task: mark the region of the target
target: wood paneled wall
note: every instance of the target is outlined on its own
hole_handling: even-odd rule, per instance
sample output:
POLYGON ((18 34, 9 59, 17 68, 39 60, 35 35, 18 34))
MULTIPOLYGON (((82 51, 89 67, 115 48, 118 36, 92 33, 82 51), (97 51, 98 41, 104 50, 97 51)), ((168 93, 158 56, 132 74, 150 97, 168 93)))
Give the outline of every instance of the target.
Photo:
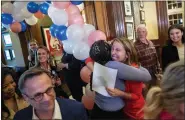
POLYGON ((106 34, 107 38, 107 40, 111 40, 113 38, 118 37, 125 36, 125 32, 126 32, 125 28, 124 11, 123 5, 123 1, 106 1, 108 2, 102 1, 98 1, 94 2, 90 1, 86 1, 85 4, 85 10, 87 21, 87 23, 91 24, 96 25, 96 28, 102 31, 106 34), (94 4, 94 8, 93 6, 94 4))

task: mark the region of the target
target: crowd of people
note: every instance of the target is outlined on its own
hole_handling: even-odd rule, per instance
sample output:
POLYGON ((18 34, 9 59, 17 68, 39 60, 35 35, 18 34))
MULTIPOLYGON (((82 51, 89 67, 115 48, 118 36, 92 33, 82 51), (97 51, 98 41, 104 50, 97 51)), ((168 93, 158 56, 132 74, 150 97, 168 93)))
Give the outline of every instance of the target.
POLYGON ((110 42, 102 40, 97 41, 92 45, 89 53, 90 57, 85 62, 76 59, 73 55, 68 54, 64 51, 61 63, 54 65, 52 62, 50 53, 47 47, 38 45, 36 40, 30 40, 29 45, 29 54, 28 58, 29 62, 29 69, 22 74, 18 79, 15 72, 12 68, 5 66, 1 66, 2 72, 2 120, 11 119, 19 120, 46 119, 79 120, 85 120, 90 119, 94 120, 105 119, 136 119, 159 119, 163 120, 168 119, 173 120, 184 119, 184 71, 184 29, 179 25, 173 25, 169 27, 167 44, 162 49, 162 58, 161 56, 162 65, 160 65, 159 58, 154 45, 151 41, 147 39, 147 30, 145 26, 139 25, 137 28, 137 38, 135 42, 123 37, 115 38, 110 42), (106 87, 107 91, 111 97, 105 96, 95 91, 94 105, 93 109, 89 111, 85 107, 82 102, 83 90, 83 86, 88 85, 82 81, 80 75, 80 70, 86 65, 92 72, 90 83, 90 88, 92 91, 92 80, 94 61, 104 66, 118 70, 114 89, 106 87), (76 100, 71 100, 66 92, 62 87, 61 74, 62 74, 72 96, 76 100), (160 74, 161 80, 157 79, 160 74))

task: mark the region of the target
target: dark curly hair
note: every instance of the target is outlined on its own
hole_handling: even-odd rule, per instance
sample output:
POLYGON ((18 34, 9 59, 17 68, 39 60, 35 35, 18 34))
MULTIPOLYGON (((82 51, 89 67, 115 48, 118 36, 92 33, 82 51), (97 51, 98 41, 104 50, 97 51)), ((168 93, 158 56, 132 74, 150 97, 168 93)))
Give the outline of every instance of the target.
POLYGON ((111 47, 108 43, 103 40, 101 40, 94 42, 94 43, 91 47, 90 51, 89 55, 90 54, 91 59, 98 63, 102 65, 106 64, 107 62, 111 60, 111 47))
POLYGON ((185 38, 184 35, 185 37, 184 33, 184 29, 181 25, 177 24, 173 24, 175 25, 171 25, 168 30, 168 39, 167 44, 172 45, 173 43, 173 42, 170 37, 170 31, 173 29, 179 29, 183 34, 182 39, 182 43, 184 43, 185 42, 185 38))
MULTIPOLYGON (((5 81, 4 81, 7 75, 11 75, 15 81, 17 78, 16 73, 14 69, 10 67, 1 67, 1 84, 3 85, 5 81)), ((5 106, 4 100, 1 100, 2 112, 4 112, 8 114, 7 116, 1 116, 7 118, 10 116, 10 112, 6 105, 5 106)), ((20 97, 22 97, 22 96, 19 90, 18 89, 17 85, 15 89, 16 94, 20 97)), ((2 98, 4 97, 3 92, 1 92, 2 98)))

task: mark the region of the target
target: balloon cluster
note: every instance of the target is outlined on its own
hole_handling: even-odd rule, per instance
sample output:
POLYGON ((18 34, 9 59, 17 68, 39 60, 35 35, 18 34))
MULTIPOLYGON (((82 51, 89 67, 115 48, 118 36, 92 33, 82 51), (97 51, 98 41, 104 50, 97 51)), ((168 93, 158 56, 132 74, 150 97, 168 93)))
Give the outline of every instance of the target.
POLYGON ((25 31, 27 28, 27 24, 30 25, 35 25, 37 23, 38 19, 40 19, 44 17, 44 15, 47 15, 47 12, 49 7, 49 3, 47 2, 30 2, 16 1, 12 4, 11 2, 7 2, 2 5, 2 13, 1 15, 2 19, 2 23, 4 27, 9 28, 10 28, 12 32, 19 33, 17 32, 25 31))
POLYGON ((69 54, 73 54, 76 59, 84 61, 85 59, 89 57, 89 53, 91 45, 96 41, 101 40, 106 40, 106 34, 99 30, 96 30, 94 26, 90 24, 85 24, 82 16, 80 12, 83 10, 83 1, 50 1, 48 0, 44 2, 32 2, 34 1, 29 2, 15 1, 13 4, 9 2, 6 2, 2 7, 2 11, 3 13, 1 14, 2 20, 4 27, 10 27, 11 31, 17 33, 23 31, 25 31, 27 27, 27 23, 29 25, 34 25, 37 23, 38 19, 40 19, 44 17, 44 15, 48 15, 51 19, 53 23, 50 27, 50 33, 52 37, 56 38, 62 42, 65 53, 66 52, 69 54))
POLYGON ((50 26, 50 32, 53 37, 58 39, 58 40, 62 41, 63 47, 65 52, 67 52, 69 54, 73 54, 76 59, 84 61, 85 59, 89 57, 89 53, 91 45, 96 41, 99 40, 106 40, 106 36, 102 31, 98 30, 96 30, 94 26, 90 24, 86 24, 85 25, 84 20, 80 12, 80 11, 84 9, 80 7, 84 7, 82 3, 84 2, 80 1, 71 1, 61 2, 57 1, 55 2, 51 2, 51 4, 48 9, 48 15, 51 19, 54 24, 50 26))

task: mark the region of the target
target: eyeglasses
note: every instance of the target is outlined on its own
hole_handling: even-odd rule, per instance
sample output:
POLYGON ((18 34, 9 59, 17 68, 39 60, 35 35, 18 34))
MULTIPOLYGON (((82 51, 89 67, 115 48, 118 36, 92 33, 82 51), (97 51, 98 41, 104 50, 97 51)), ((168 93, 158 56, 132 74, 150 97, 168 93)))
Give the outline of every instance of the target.
POLYGON ((41 101, 43 99, 44 93, 45 93, 50 96, 52 95, 54 86, 50 87, 46 90, 46 91, 42 93, 38 93, 35 95, 33 96, 35 97, 29 97, 29 96, 25 94, 27 97, 31 99, 36 101, 37 102, 41 101))

